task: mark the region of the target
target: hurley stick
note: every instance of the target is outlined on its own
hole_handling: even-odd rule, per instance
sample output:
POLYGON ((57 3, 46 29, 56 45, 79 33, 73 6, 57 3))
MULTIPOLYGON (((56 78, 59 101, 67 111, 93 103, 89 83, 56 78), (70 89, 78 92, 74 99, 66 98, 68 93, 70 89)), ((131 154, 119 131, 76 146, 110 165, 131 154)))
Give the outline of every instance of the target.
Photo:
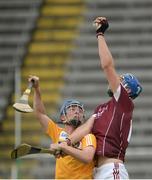
POLYGON ((20 99, 19 100, 19 101, 14 104, 13 103, 13 108, 17 111, 25 113, 33 112, 33 110, 30 106, 28 102, 29 96, 30 95, 33 84, 32 80, 30 83, 29 81, 29 84, 27 88, 24 92, 20 99))

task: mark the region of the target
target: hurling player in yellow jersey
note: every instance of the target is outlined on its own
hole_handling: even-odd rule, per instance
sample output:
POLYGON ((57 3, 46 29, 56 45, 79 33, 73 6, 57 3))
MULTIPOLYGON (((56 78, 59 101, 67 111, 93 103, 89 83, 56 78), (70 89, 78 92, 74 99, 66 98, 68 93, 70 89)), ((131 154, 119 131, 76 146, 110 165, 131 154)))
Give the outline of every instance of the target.
POLYGON ((44 105, 41 99, 41 96, 39 84, 39 78, 36 76, 30 76, 28 81, 33 81, 34 93, 34 110, 37 117, 42 127, 46 133, 51 139, 53 142, 53 144, 51 144, 51 148, 54 149, 58 149, 62 151, 62 152, 67 155, 57 158, 56 161, 56 165, 55 178, 58 179, 92 179, 93 177, 94 161, 94 157, 96 146, 96 139, 94 135, 93 134, 89 134, 84 137, 77 145, 77 147, 68 146, 67 142, 65 141, 68 139, 68 135, 69 135, 80 125, 84 122, 84 109, 83 104, 76 100, 72 99, 66 100, 63 104, 60 111, 60 119, 64 124, 64 128, 59 127, 54 121, 47 116, 44 105))

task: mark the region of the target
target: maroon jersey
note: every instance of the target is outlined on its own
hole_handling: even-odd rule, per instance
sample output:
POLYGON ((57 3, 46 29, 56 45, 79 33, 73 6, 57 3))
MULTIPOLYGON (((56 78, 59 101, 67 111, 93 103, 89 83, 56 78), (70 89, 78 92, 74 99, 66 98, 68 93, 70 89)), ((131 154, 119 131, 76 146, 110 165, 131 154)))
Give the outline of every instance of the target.
POLYGON ((122 85, 120 85, 117 91, 114 95, 111 100, 106 103, 100 105, 96 108, 95 113, 95 120, 94 125, 92 131, 95 136, 96 136, 97 140, 97 145, 96 154, 98 155, 107 157, 112 158, 118 158, 124 161, 124 160, 126 149, 128 145, 131 134, 132 128, 132 115, 134 107, 132 100, 129 97, 127 92, 122 85))

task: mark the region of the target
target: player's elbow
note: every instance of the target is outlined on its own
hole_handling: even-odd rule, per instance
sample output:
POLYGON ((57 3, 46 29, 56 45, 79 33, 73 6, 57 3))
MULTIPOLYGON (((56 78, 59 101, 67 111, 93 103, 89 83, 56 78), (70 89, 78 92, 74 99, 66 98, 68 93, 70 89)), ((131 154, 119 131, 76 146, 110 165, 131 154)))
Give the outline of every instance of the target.
POLYGON ((83 163, 87 164, 93 161, 93 157, 91 156, 87 156, 83 161, 83 163))
POLYGON ((36 110, 34 111, 36 118, 41 119, 42 113, 39 111, 36 110))
POLYGON ((88 147, 84 152, 84 157, 83 155, 84 159, 84 163, 89 163, 93 161, 95 152, 95 148, 92 146, 88 146, 88 147))
POLYGON ((101 65, 102 69, 105 71, 110 68, 115 66, 113 65, 112 61, 110 61, 102 64, 101 65))
POLYGON ((38 109, 34 109, 35 116, 39 119, 44 115, 45 115, 45 113, 38 109))
POLYGON ((83 155, 84 159, 83 157, 83 162, 87 164, 88 163, 92 162, 93 160, 95 151, 94 150, 91 152, 85 153, 84 157, 83 155))

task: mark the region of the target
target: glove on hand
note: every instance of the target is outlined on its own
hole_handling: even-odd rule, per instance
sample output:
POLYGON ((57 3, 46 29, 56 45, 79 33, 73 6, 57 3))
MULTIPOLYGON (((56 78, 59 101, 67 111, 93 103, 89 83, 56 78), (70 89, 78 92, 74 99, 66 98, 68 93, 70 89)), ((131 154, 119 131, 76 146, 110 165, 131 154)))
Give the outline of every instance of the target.
POLYGON ((103 17, 99 17, 95 19, 97 20, 94 21, 94 23, 97 29, 96 30, 96 36, 98 37, 100 35, 102 35, 102 37, 107 29, 108 29, 109 25, 107 19, 103 17))

